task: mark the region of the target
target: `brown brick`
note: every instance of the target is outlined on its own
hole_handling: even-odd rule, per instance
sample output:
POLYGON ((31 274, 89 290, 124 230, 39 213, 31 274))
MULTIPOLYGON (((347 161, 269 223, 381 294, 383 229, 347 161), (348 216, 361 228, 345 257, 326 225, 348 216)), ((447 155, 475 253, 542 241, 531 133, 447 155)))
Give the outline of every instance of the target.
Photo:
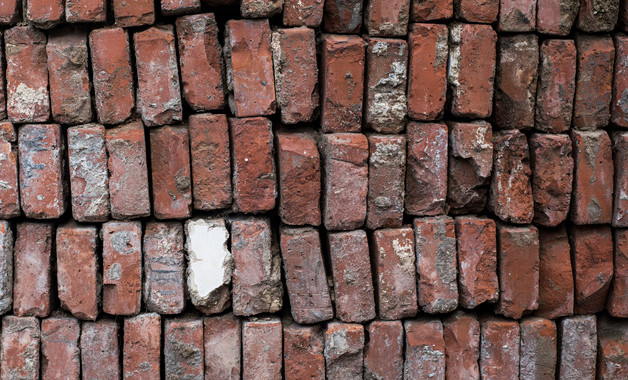
POLYGON ((119 364, 120 360, 119 343, 119 325, 115 320, 107 319, 102 319, 95 322, 83 322, 81 330, 80 342, 81 362, 81 370, 84 378, 96 380, 115 380, 120 378, 120 371, 119 364))
POLYGON ((166 378, 171 379, 202 379, 204 374, 204 339, 203 319, 178 318, 178 319, 167 319, 164 324, 164 352, 165 374, 166 378))
POLYGON ((397 36, 402 37, 406 35, 408 28, 410 0, 396 0, 392 1, 374 0, 369 0, 366 5, 364 20, 368 34, 372 36, 393 37, 397 36))
POLYGON ((454 0, 454 5, 455 15, 457 19, 466 21, 466 22, 491 24, 497 21, 499 10, 499 0, 454 0))
POLYGON ((622 318, 628 318, 628 230, 624 229, 614 229, 614 273, 610 291, 607 301, 606 309, 611 316, 622 318))
POLYGON ((403 365, 404 333, 403 326, 401 321, 374 321, 368 325, 368 342, 365 348, 364 357, 364 378, 369 379, 395 380, 403 378, 403 365))
POLYGON ((161 14, 168 16, 184 14, 191 13, 198 13, 201 9, 201 0, 161 0, 160 2, 161 14))
POLYGON ((2 178, 2 185, 0 188, 0 218, 4 218, 8 219, 20 216, 21 212, 20 210, 18 166, 17 158, 18 154, 14 129, 11 122, 0 123, 0 128, 6 128, 8 133, 13 133, 13 137, 0 133, 0 178, 2 178))
POLYGON ((205 366, 205 379, 231 379, 236 380, 240 379, 241 365, 241 321, 232 314, 223 315, 204 319, 204 344, 205 366))
POLYGON ((480 324, 474 314, 467 314, 460 310, 443 320, 443 337, 445 345, 446 357, 446 376, 450 379, 469 379, 480 380, 478 360, 480 355, 480 324))
POLYGON ((558 378, 563 379, 595 379, 596 369, 597 341, 597 334, 596 317, 593 315, 580 315, 561 319, 559 322, 559 334, 561 341, 559 349, 558 378))
POLYGON ((248 379, 258 378, 263 379, 277 379, 281 378, 282 368, 282 327, 281 320, 274 318, 245 321, 242 326, 242 360, 243 378, 248 379))
POLYGON ((300 380, 302 379, 321 380, 325 379, 324 339, 322 326, 318 325, 313 325, 307 326, 283 321, 283 358, 285 366, 284 373, 285 380, 300 380))
POLYGON ((26 0, 24 3, 24 10, 26 18, 26 21, 40 28, 49 29, 64 21, 65 9, 63 0, 26 0))
POLYGON ((18 0, 10 0, 3 2, 0 6, 0 24, 7 25, 12 25, 16 23, 22 19, 22 2, 18 0))
POLYGON ((362 25, 363 1, 361 0, 326 0, 324 8, 324 31, 330 33, 355 34, 359 33, 362 25))
POLYGON ((564 36, 569 34, 575 21, 580 5, 580 1, 562 0, 542 0, 537 2, 536 26, 539 33, 564 36))
POLYGON ((134 379, 147 380, 160 378, 161 358, 160 352, 161 348, 161 319, 158 314, 150 313, 145 314, 141 314, 135 317, 124 319, 123 363, 123 371, 124 379, 134 379))
POLYGON ((273 16, 282 12, 283 8, 283 0, 242 0, 240 3, 240 14, 245 18, 269 18, 273 16))
POLYGON ((611 115, 611 122, 616 125, 624 128, 628 127, 628 40, 627 36, 618 34, 613 37, 615 46, 615 62, 612 90, 611 115))
POLYGON ((628 132, 615 132, 612 136, 615 169, 613 210, 612 223, 614 227, 628 227, 628 197, 625 195, 628 194, 628 173, 626 164, 628 161, 628 132))
POLYGON ((526 379, 554 379, 555 375, 557 348, 557 330, 554 321, 540 318, 526 318, 520 322, 521 335, 520 348, 520 367, 519 378, 523 380, 526 379))
POLYGON ((326 375, 328 380, 358 380, 363 378, 363 354, 365 339, 364 329, 362 325, 334 322, 327 324, 327 329, 325 333, 325 348, 324 352, 326 365, 326 375))
POLYGON ((419 0, 411 0, 411 8, 410 12, 412 21, 418 22, 422 22, 440 20, 451 18, 453 15, 453 0, 435 0, 431 1, 419 0))
POLYGON ((597 364, 597 378, 603 380, 619 379, 628 377, 628 358, 625 353, 628 352, 628 328, 624 320, 614 320, 603 315, 598 317, 598 346, 597 351, 598 355, 597 364))
POLYGON ((115 18, 115 26, 128 27, 154 24, 155 20, 155 10, 154 8, 155 2, 150 0, 113 0, 113 11, 115 18))
POLYGON ((324 3, 323 1, 315 0, 284 0, 283 15, 283 24, 286 26, 301 26, 316 27, 320 26, 323 17, 324 3))
POLYGON ((479 363, 481 378, 489 380, 506 379, 518 379, 519 373, 520 349, 520 331, 519 324, 515 321, 490 317, 480 322, 481 338, 480 359, 479 363))
POLYGON ((537 0, 500 0, 499 13, 497 28, 500 32, 525 32, 534 31, 536 27, 537 0))
POLYGON ((13 266, 14 244, 14 238, 11 226, 8 221, 0 221, 0 315, 10 311, 13 298, 13 266))
POLYGON ((25 317, 6 316, 2 317, 1 356, 2 377, 8 379, 40 379, 40 327, 39 320, 34 317, 25 317))
POLYGON ((41 376, 45 379, 79 379, 81 370, 79 345, 80 325, 77 319, 69 317, 60 316, 47 318, 41 321, 41 376))
POLYGON ((577 28, 586 32, 609 32, 614 29, 618 18, 619 0, 602 0, 598 1, 590 0, 584 0, 580 2, 577 26, 577 28))
POLYGON ((104 0, 65 0, 65 15, 66 21, 70 23, 85 22, 106 22, 107 16, 107 2, 104 0))
POLYGON ((408 320, 404 321, 405 337, 405 354, 404 379, 445 379, 445 343, 443 337, 443 326, 440 320, 421 318, 423 319, 408 320))
POLYGON ((539 276, 539 305, 535 315, 545 318, 554 319, 563 316, 568 316, 573 314, 574 297, 574 286, 571 257, 570 248, 567 233, 564 226, 551 229, 543 228, 539 230, 539 253, 540 257, 539 276))

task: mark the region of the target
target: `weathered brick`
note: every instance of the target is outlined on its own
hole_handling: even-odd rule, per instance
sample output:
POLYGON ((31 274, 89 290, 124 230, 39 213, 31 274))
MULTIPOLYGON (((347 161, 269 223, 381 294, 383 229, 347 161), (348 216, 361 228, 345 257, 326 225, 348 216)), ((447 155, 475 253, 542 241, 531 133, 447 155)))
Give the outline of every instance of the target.
POLYGON ((520 340, 520 366, 519 379, 554 379, 555 375, 557 348, 557 330, 554 321, 540 318, 527 318, 521 321, 520 326, 521 339, 520 340))
POLYGON ((626 354, 628 351, 628 328, 625 321, 608 318, 604 315, 600 315, 598 318, 597 330, 598 328, 598 345, 597 352, 598 356, 597 363, 597 378, 603 380, 619 379, 628 377, 628 358, 626 354))
POLYGON ((363 13, 363 0, 326 0, 324 6, 324 20, 323 24, 325 32, 330 33, 355 34, 359 33, 362 25, 363 13))
POLYGON ((205 366, 205 379, 231 379, 235 380, 240 379, 241 367, 241 320, 231 314, 225 314, 220 316, 212 317, 204 319, 204 344, 205 366))
POLYGON ((499 0, 499 16, 497 24, 497 29, 502 32, 525 32, 534 31, 536 27, 537 0, 499 0))
POLYGON ((628 318, 628 230, 624 229, 614 229, 614 265, 613 267, 614 273, 610 291, 608 296, 606 308, 609 314, 614 317, 623 318, 628 318))
POLYGON ((64 21, 65 9, 63 0, 26 0, 24 3, 24 9, 26 16, 26 21, 38 27, 38 28, 49 29, 64 21))
POLYGON ((287 380, 297 380, 304 379, 321 380, 325 379, 324 339, 322 326, 318 325, 304 326, 284 320, 283 325, 283 358, 285 366, 284 377, 287 380))
POLYGON ((185 14, 190 13, 198 13, 201 9, 201 0, 160 0, 160 4, 161 14, 168 16, 185 14))
POLYGON ((80 343, 81 365, 82 376, 87 379, 102 380, 115 380, 120 378, 120 371, 119 364, 120 360, 119 343, 119 325, 115 320, 107 319, 100 319, 99 321, 93 322, 83 322, 81 330, 80 343))
POLYGON ((155 2, 151 0, 113 0, 113 11, 115 18, 115 24, 120 27, 130 27, 135 26, 150 25, 155 23, 155 10, 154 8, 155 2))
POLYGON ((3 129, 0 133, 0 177, 2 180, 0 190, 0 218, 10 219, 21 215, 20 206, 18 178, 18 163, 17 159, 18 153, 14 129, 12 123, 6 122, 0 124, 0 129, 3 129), (13 133, 13 137, 7 134, 13 133), (4 133, 6 127, 6 134, 4 133))
POLYGON ((615 132, 612 137, 615 168, 614 189, 614 194, 612 223, 614 227, 628 227, 628 197, 625 196, 628 192, 628 167, 626 166, 628 162, 628 132, 615 132))
POLYGON ((481 378, 490 380, 505 379, 518 379, 519 375, 520 343, 520 329, 517 321, 502 319, 495 317, 489 317, 481 321, 480 325, 481 335, 480 361, 479 362, 481 378))
POLYGON ((106 22, 107 16, 107 1, 103 0, 65 0, 65 20, 70 23, 85 22, 106 22))
POLYGON ((472 314, 467 314, 460 310, 443 320, 443 337, 445 345, 446 359, 446 377, 450 379, 469 379, 480 380, 478 360, 480 355, 480 324, 477 318, 472 314))
POLYGON ((245 18, 270 18, 275 15, 281 13, 283 9, 283 0, 242 0, 240 3, 240 14, 245 18))
POLYGON ((616 125, 624 128, 628 127, 628 37, 624 35, 618 34, 613 36, 615 47, 615 62, 612 90, 611 115, 611 122, 616 125))
POLYGON ((580 315, 561 319, 559 322, 559 335, 561 339, 559 350, 558 379, 595 379, 596 369, 597 341, 597 332, 596 317, 593 315, 580 315))
POLYGON ((2 377, 6 379, 40 379, 40 327, 39 320, 34 317, 24 317, 6 316, 2 318, 1 357, 2 377))
POLYGON ((309 227, 301 228, 285 228, 280 229, 280 245, 286 279, 285 279, 289 298, 291 315, 297 323, 306 324, 319 322, 333 318, 333 312, 322 255, 318 230, 309 227))
POLYGON ((282 327, 281 320, 274 318, 244 321, 242 325, 242 362, 243 378, 248 379, 260 378, 261 379, 280 379, 282 371, 282 327))
POLYGON ((324 2, 319 0, 284 0, 283 17, 283 24, 286 26, 298 26, 319 27, 322 21, 324 6, 324 2))
POLYGON ((16 0, 9 0, 0 4, 0 24, 5 25, 11 25, 15 24, 22 19, 22 1, 16 0))
POLYGON ((164 352, 165 374, 166 378, 174 380, 182 379, 203 379, 204 373, 204 339, 203 319, 178 318, 178 319, 167 319, 164 324, 164 352))
POLYGON ((358 380, 363 378, 363 352, 365 340, 364 327, 359 324, 353 324, 334 322, 327 324, 327 329, 325 333, 325 346, 324 353, 326 365, 326 377, 330 380, 358 380))
POLYGON ((404 321, 405 337, 405 354, 404 379, 445 379, 445 343, 443 337, 443 326, 440 320, 421 318, 423 319, 408 320, 404 321))
POLYGON ((144 380, 160 378, 161 362, 161 319, 159 315, 154 313, 145 313, 132 318, 128 318, 124 320, 123 363, 123 379, 137 379, 144 380))
POLYGON ((7 121, 2 121, 4 122, 0 122, 0 140, 13 143, 17 141, 17 135, 15 126, 11 122, 7 121))
POLYGON ((192 196, 191 189, 192 183, 191 176, 188 127, 177 127, 165 126, 157 128, 150 129, 150 151, 152 175, 152 193, 154 214, 157 219, 181 219, 191 216, 192 206, 192 196))
POLYGON ((412 21, 417 22, 422 22, 440 20, 451 18, 453 15, 453 0, 434 0, 430 1, 420 0, 411 0, 411 8, 410 12, 412 21))
POLYGON ((391 380, 402 379, 403 375, 403 369, 404 333, 403 326, 401 321, 374 321, 368 325, 368 342, 365 348, 364 357, 364 377, 367 379, 374 379, 391 380))
POLYGON ((11 225, 6 221, 0 221, 0 314, 4 314, 10 311, 13 299, 13 273, 14 239, 11 225))
POLYGON ((60 315, 41 320, 41 376, 45 379, 79 379, 81 371, 80 353, 79 348, 80 325, 77 319, 60 315))
POLYGON ((536 17, 536 26, 539 33, 563 36, 568 35, 571 31, 573 25, 579 10, 580 2, 569 0, 542 0, 537 2, 536 17))
POLYGON ((539 230, 539 253, 540 257, 539 274, 539 303, 536 315, 544 318, 555 319, 562 316, 567 316, 573 314, 574 296, 574 287, 572 267, 570 248, 566 228, 562 226, 552 229, 543 228, 539 230))
POLYGON ((374 0, 369 0, 366 5, 364 20, 368 34, 372 36, 393 37, 397 36, 402 37, 407 34, 409 17, 409 9, 411 0, 396 0, 392 1, 374 0))
POLYGON ((586 32, 609 32, 613 30, 617 22, 620 0, 584 0, 580 2, 577 26, 577 28, 586 32))
POLYGON ((467 22, 492 24, 497 21, 499 10, 499 0, 454 0, 454 8, 456 19, 463 20, 467 22))

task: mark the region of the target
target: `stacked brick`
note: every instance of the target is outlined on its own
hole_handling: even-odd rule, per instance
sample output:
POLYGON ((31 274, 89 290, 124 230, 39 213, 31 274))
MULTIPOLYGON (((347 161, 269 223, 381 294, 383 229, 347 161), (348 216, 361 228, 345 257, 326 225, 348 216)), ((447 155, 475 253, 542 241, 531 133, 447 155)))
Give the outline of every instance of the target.
POLYGON ((475 379, 628 379, 628 36, 628 5, 625 0, 364 0, 159 0, 8 0, 0 4, 0 278, 0 373, 2 378, 166 379, 475 379))

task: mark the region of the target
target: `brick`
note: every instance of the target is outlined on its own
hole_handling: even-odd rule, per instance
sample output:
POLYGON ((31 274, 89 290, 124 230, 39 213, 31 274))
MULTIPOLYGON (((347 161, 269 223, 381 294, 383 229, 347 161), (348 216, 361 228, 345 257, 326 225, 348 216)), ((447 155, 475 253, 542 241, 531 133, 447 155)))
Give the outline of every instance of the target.
POLYGON ((531 179, 534 204, 534 222, 539 225, 552 227, 556 226, 566 220, 570 208, 574 163, 571 155, 572 149, 571 141, 568 135, 560 134, 535 134, 531 135, 529 141, 532 175, 531 179))
POLYGON ((447 62, 449 53, 448 40, 448 30, 446 25, 438 24, 422 24, 417 23, 411 24, 408 42, 410 51, 408 83, 408 115, 411 119, 427 121, 439 119, 443 116, 446 99, 447 83, 447 62))
POLYGON ((571 246, 575 294, 574 313, 579 314, 597 313, 604 309, 613 274, 613 242, 611 228, 607 226, 573 226, 569 235, 571 246))
MULTIPOLYGON (((4 58, 5 52, 0 53, 0 58, 4 59, 3 60, 0 66, 1 70, 2 68, 3 78, 2 82, 0 85, 0 116, 3 120, 7 120, 6 96, 6 91, 5 80, 6 76, 4 71, 6 67, 4 58)), ((0 33, 0 46, 2 43, 3 33, 0 33)), ((1 11, 2 13, 1 6, 3 5, 0 5, 0 25, 1 23, 1 11)), ((3 122, 7 124, 7 121, 3 122)), ((1 138, 0 136, 0 140, 4 140, 1 138)))
POLYGON ((110 207, 109 198, 109 190, 106 147, 105 146, 105 128, 101 125, 89 124, 86 125, 68 128, 67 133, 69 172, 71 193, 72 215, 74 219, 80 222, 103 222, 108 219, 110 207))
POLYGON ((144 282, 143 297, 145 306, 148 311, 164 314, 178 314, 183 311, 185 304, 184 275, 184 234, 182 225, 178 222, 148 222, 145 228, 143 241, 144 257, 144 282))
POLYGON ((123 360, 123 371, 124 379, 140 379, 144 380, 160 378, 160 374, 161 366, 160 362, 161 338, 161 319, 158 314, 149 313, 130 318, 124 319, 123 360))
POLYGON ((321 168, 320 157, 315 136, 312 131, 296 132, 281 131, 276 134, 276 146, 278 163, 279 191, 279 215, 283 223, 291 225, 303 225, 307 224, 317 226, 321 224, 320 198, 321 186, 321 168))
POLYGON ((66 21, 70 23, 87 22, 106 22, 107 16, 107 2, 104 0, 65 0, 65 15, 66 21))
POLYGON ((14 143, 17 141, 17 137, 16 128, 11 122, 7 121, 2 121, 4 122, 0 122, 0 140, 3 141, 7 142, 14 143))
POLYGON ((406 90, 408 49, 406 41, 397 39, 377 38, 369 38, 366 53, 366 77, 365 122, 368 127, 378 132, 385 133, 400 133, 405 126, 407 107, 406 90))
POLYGON ((574 176, 570 220, 576 224, 593 224, 610 223, 612 219, 613 198, 611 189, 613 188, 613 163, 611 141, 606 131, 574 131, 570 133, 573 147, 572 153, 574 161, 574 176))
POLYGON ((448 133, 447 126, 443 123, 424 123, 410 122, 407 127, 407 157, 406 180, 405 209, 407 214, 419 216, 432 216, 445 213, 447 190, 447 167, 448 133))
POLYGON ((120 331, 119 324, 115 320, 107 319, 102 319, 95 322, 85 322, 82 324, 80 340, 81 366, 82 373, 85 378, 97 380, 114 380, 120 378, 120 367, 119 369, 120 356, 118 344, 120 331))
POLYGON ((268 319, 245 321, 242 327, 242 360, 243 378, 248 379, 258 378, 277 379, 281 378, 282 368, 282 327, 281 320, 274 318, 268 318, 268 319))
POLYGON ((13 299, 13 274, 14 238, 11 226, 8 221, 0 221, 0 314, 4 314, 10 311, 13 299))
POLYGON ((455 18, 461 20, 473 23, 482 23, 491 24, 497 21, 499 10, 499 0, 483 0, 479 1, 475 0, 454 0, 454 4, 455 18))
POLYGON ((624 318, 628 317, 628 230, 624 229, 614 229, 614 264, 613 268, 614 272, 613 278, 607 301, 606 309, 611 316, 620 318, 624 318))
POLYGON ((618 19, 618 24, 621 29, 625 32, 628 31, 628 4, 625 3, 627 2, 620 2, 619 12, 618 19))
POLYGON ((160 3, 161 14, 167 16, 177 15, 191 13, 196 13, 200 12, 201 8, 201 4, 200 0, 161 0, 160 3))
POLYGON ((396 37, 401 37, 407 35, 409 15, 410 0, 398 0, 387 2, 380 0, 369 0, 366 5, 364 20, 369 36, 396 37))
POLYGON ((596 370, 597 340, 597 334, 596 317, 593 315, 581 315, 577 316, 569 317, 560 320, 558 326, 561 341, 559 349, 558 378, 563 379, 595 379, 596 370))
POLYGON ((168 25, 156 26, 133 35, 138 87, 137 96, 137 108, 145 125, 151 127, 166 124, 173 124, 182 120, 182 108, 174 31, 172 26, 168 25))
POLYGON ((453 0, 436 0, 432 1, 418 0, 411 0, 411 8, 410 12, 412 21, 417 22, 422 22, 440 20, 451 18, 453 15, 453 0))
POLYGON ((270 219, 250 217, 248 218, 234 219, 231 223, 231 248, 234 260, 233 283, 233 314, 240 316, 249 316, 264 313, 274 313, 281 310, 283 298, 283 285, 281 281, 281 258, 278 250, 272 246, 272 235, 270 219))
POLYGON ((576 48, 573 40, 562 40, 552 39, 543 41, 540 47, 539 73, 536 99, 535 128, 544 132, 559 133, 569 130, 571 125, 576 73, 576 48))
POLYGON ((455 219, 457 246, 459 305, 470 310, 483 303, 488 302, 492 303, 498 301, 499 284, 497 274, 497 259, 496 224, 492 219, 469 216, 460 216, 455 219))
POLYGON ((537 0, 500 0, 499 5, 500 11, 497 25, 497 29, 502 32, 525 32, 534 31, 536 27, 537 0))
POLYGON ((141 122, 133 122, 106 131, 106 145, 108 154, 109 190, 112 217, 116 219, 131 219, 150 215, 151 211, 149 192, 144 128, 141 122))
POLYGON ((454 122, 448 123, 449 141, 448 167, 447 176, 447 206, 451 214, 478 213, 483 211, 486 205, 493 164, 493 140, 492 127, 488 122, 477 121, 475 122, 454 122))
POLYGON ((179 318, 166 320, 164 324, 164 352, 165 374, 166 378, 171 379, 202 379, 204 374, 204 332, 202 319, 179 318))
POLYGON ((331 322, 327 326, 325 333, 325 346, 324 353, 326 365, 326 378, 332 380, 358 380, 363 378, 363 354, 365 339, 364 329, 362 325, 335 322, 331 322))
POLYGON ((369 173, 367 203, 366 228, 375 229, 383 227, 400 227, 402 223, 404 208, 405 182, 406 148, 406 137, 397 135, 369 135, 369 173))
POLYGON ((240 3, 240 12, 243 18, 269 18, 273 16, 282 12, 283 8, 283 0, 242 0, 240 3))
POLYGON ((57 218, 65 213, 67 205, 66 199, 67 187, 65 180, 65 151, 60 126, 55 124, 31 124, 21 126, 19 130, 19 144, 20 198, 22 209, 26 217, 40 219, 50 219, 57 218))
POLYGON ((570 33, 578 12, 580 3, 569 0, 550 0, 548 1, 538 1, 536 12, 536 26, 539 33, 554 35, 565 36, 570 33))
POLYGON ((157 219, 181 219, 191 216, 192 207, 191 176, 188 127, 177 127, 165 126, 150 130, 150 151, 152 174, 152 193, 154 214, 157 219))
POLYGON ((534 127, 535 105, 535 97, 537 90, 537 71, 539 63, 539 56, 538 37, 533 34, 520 34, 512 36, 504 36, 499 39, 497 46, 498 55, 497 72, 495 83, 495 93, 494 118, 496 126, 503 129, 528 129, 534 127))
POLYGON ((231 163, 229 145, 229 130, 226 115, 196 114, 188 117, 191 161, 193 209, 206 211, 225 208, 231 205, 232 199, 231 170, 231 163))
POLYGON ((340 0, 326 0, 324 8, 324 20, 323 24, 325 32, 329 33, 352 34, 358 34, 361 30, 363 15, 363 0, 350 0, 346 1, 340 0))
POLYGON ((324 338, 322 326, 318 325, 307 326, 289 322, 283 321, 283 358, 285 366, 284 373, 284 379, 289 380, 311 379, 314 380, 318 379, 322 380, 325 379, 325 360, 323 352, 324 348, 324 338))
POLYGON ((446 357, 446 377, 452 379, 474 379, 479 380, 480 376, 478 362, 480 354, 480 324, 477 318, 472 314, 467 314, 462 311, 458 311, 455 313, 443 320, 443 337, 445 345, 446 357))
POLYGON ((273 58, 275 87, 277 102, 277 106, 280 110, 282 123, 289 124, 312 121, 317 115, 319 104, 318 79, 318 69, 317 65, 315 33, 314 29, 301 27, 299 28, 278 28, 272 32, 271 43, 273 58))
POLYGON ((576 89, 574 101, 573 128, 587 130, 605 127, 610 121, 610 105, 612 98, 612 86, 615 51, 612 39, 608 36, 577 35, 575 40, 577 49, 577 64, 578 70, 576 78, 576 89))
POLYGON ((603 0, 601 1, 585 0, 580 2, 580 5, 577 24, 578 29, 588 32, 609 32, 614 29, 618 18, 619 4, 620 0, 603 0))
POLYGON ((369 254, 369 247, 366 234, 363 230, 328 233, 328 247, 333 277, 336 317, 343 322, 364 322, 372 319, 376 316, 374 297, 374 293, 369 254))
POLYGON ((113 11, 115 18, 115 25, 121 27, 130 27, 135 26, 150 25, 155 23, 155 10, 154 8, 155 2, 150 0, 113 0, 113 11))
POLYGON ((11 25, 15 24, 22 19, 22 2, 18 0, 11 0, 5 2, 0 5, 0 24, 7 25, 11 25))
POLYGON ((273 141, 272 122, 268 119, 261 117, 253 118, 229 118, 229 126, 232 150, 233 173, 233 190, 235 205, 238 210, 245 213, 255 213, 269 211, 275 207, 276 187, 276 180, 273 150, 273 141))
POLYGON ((404 379, 445 379, 445 343, 443 337, 443 326, 440 320, 421 318, 423 319, 408 320, 404 321, 405 337, 405 354, 404 379))
POLYGON ((538 309, 539 287, 539 240, 537 228, 531 225, 527 226, 511 226, 499 223, 497 227, 498 259, 498 271, 500 295, 495 312, 509 318, 520 319, 523 314, 538 309))
POLYGON ((480 326, 481 335, 480 358, 479 362, 481 379, 517 379, 519 375, 520 347, 520 331, 519 324, 515 321, 492 317, 481 321, 480 326))
POLYGON ((1 357, 2 377, 8 379, 40 379, 40 327, 39 320, 34 317, 24 317, 6 316, 2 318, 2 332, 1 357))
POLYGON ((205 13, 176 18, 176 30, 178 41, 179 60, 183 93, 183 97, 193 110, 198 112, 202 111, 222 109, 226 101, 224 92, 225 86, 224 79, 224 68, 221 54, 222 50, 218 38, 218 27, 213 13, 205 13))
POLYGON ((42 378, 51 379, 79 379, 81 366, 79 346, 80 326, 78 320, 68 317, 60 316, 47 318, 41 321, 41 374, 42 378))
POLYGON ((280 229, 280 245, 286 285, 290 303, 290 310, 292 317, 298 323, 305 324, 316 323, 333 318, 334 314, 323 260, 319 233, 317 229, 308 227, 302 228, 289 228, 285 227, 280 229))
POLYGON ((121 28, 94 29, 89 35, 95 106, 99 122, 105 124, 120 124, 129 118, 135 106, 133 75, 130 58, 129 34, 121 28))
POLYGON ((623 128, 628 127, 628 106, 625 101, 628 100, 628 37, 624 35, 613 35, 615 47, 615 62, 612 90, 611 115, 611 122, 616 125, 623 128))
POLYGON ((554 321, 540 318, 526 318, 520 322, 520 366, 519 379, 551 379, 555 378, 557 337, 557 330, 554 321))
POLYGON ((46 37, 42 31, 30 26, 18 26, 4 31, 4 36, 6 67, 6 110, 10 121, 15 123, 46 122, 50 119, 50 106, 48 86, 48 74, 46 52, 46 37))
POLYGON ((231 20, 226 23, 224 48, 227 70, 227 81, 229 93, 229 105, 233 114, 238 117, 246 117, 275 114, 276 109, 276 101, 271 44, 271 32, 268 19, 261 20, 231 20), (250 57, 255 57, 254 61, 250 57))
POLYGON ((284 0, 283 17, 283 24, 286 26, 298 26, 319 27, 322 21, 324 6, 324 2, 317 0, 284 0))
POLYGON ((188 262, 187 273, 187 291, 193 305, 206 314, 220 313, 231 305, 231 296, 230 287, 233 267, 233 256, 226 245, 230 236, 223 219, 194 219, 186 221, 185 225, 186 237, 186 246, 188 262))
POLYGON ((539 254, 540 258, 539 273, 539 300, 536 315, 544 318, 555 319, 562 316, 568 316, 573 314, 574 296, 574 286, 570 247, 567 234, 564 226, 552 229, 542 228, 539 231, 539 254))
POLYGON ((401 321, 374 321, 368 325, 368 342, 365 348, 364 357, 364 377, 368 379, 377 379, 390 380, 401 379, 403 376, 403 369, 404 333, 403 326, 401 321))
MULTIPOLYGON (((0 218, 4 218, 8 219, 20 216, 20 206, 18 178, 18 163, 17 158, 18 154, 15 136, 6 136, 0 134, 0 178, 2 178, 2 185, 0 188, 0 218)), ((14 135, 13 124, 6 122, 3 126, 8 126, 8 130, 13 131, 14 135)))
POLYGON ((204 344, 205 366, 205 378, 210 379, 231 379, 235 380, 240 379, 241 365, 241 321, 232 314, 224 314, 224 315, 207 318, 204 319, 204 344))
POLYGON ((323 135, 321 143, 321 150, 323 158, 323 220, 325 227, 329 230, 349 230, 361 227, 365 221, 367 208, 368 176, 368 140, 363 134, 336 133, 323 135))
POLYGON ((488 209, 503 221, 511 223, 522 224, 530 223, 533 219, 534 213, 534 204, 531 181, 530 157, 528 143, 525 135, 517 129, 493 133, 493 173, 489 190, 488 203, 488 209))
POLYGON ((415 316, 418 310, 417 303, 416 273, 413 230, 410 226, 392 229, 382 229, 373 232, 371 240, 371 256, 373 260, 373 272, 378 315, 379 319, 390 320, 401 319, 415 316))
POLYGON ((446 216, 427 218, 416 218, 413 223, 415 237, 416 265, 418 276, 418 302, 424 312, 432 314, 449 312, 455 310, 458 304, 457 267, 455 227, 454 219, 446 216))
POLYGON ((628 359, 625 354, 628 350, 628 329, 625 323, 620 320, 614 320, 603 315, 598 318, 597 330, 598 328, 598 347, 597 351, 598 355, 597 364, 597 378, 605 380, 625 378, 628 377, 628 359))
POLYGON ((30 316, 45 317, 50 313, 52 304, 51 283, 53 228, 51 224, 24 222, 16 226, 16 237, 14 254, 13 307, 13 313, 17 316, 30 316))
POLYGON ((63 0, 25 0, 24 10, 26 15, 26 21, 40 28, 49 29, 64 21, 65 9, 63 0))

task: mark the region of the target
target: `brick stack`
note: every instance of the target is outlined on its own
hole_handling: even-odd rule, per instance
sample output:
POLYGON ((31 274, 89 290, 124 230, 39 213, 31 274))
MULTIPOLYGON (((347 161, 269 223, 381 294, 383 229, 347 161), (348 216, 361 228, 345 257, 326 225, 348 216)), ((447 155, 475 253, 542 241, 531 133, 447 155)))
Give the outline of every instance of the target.
POLYGON ((0 129, 0 378, 5 379, 57 378, 72 379, 446 379, 628 379, 628 36, 627 0, 240 0, 65 0, 8 0, 0 3, 1 38, 0 129))

